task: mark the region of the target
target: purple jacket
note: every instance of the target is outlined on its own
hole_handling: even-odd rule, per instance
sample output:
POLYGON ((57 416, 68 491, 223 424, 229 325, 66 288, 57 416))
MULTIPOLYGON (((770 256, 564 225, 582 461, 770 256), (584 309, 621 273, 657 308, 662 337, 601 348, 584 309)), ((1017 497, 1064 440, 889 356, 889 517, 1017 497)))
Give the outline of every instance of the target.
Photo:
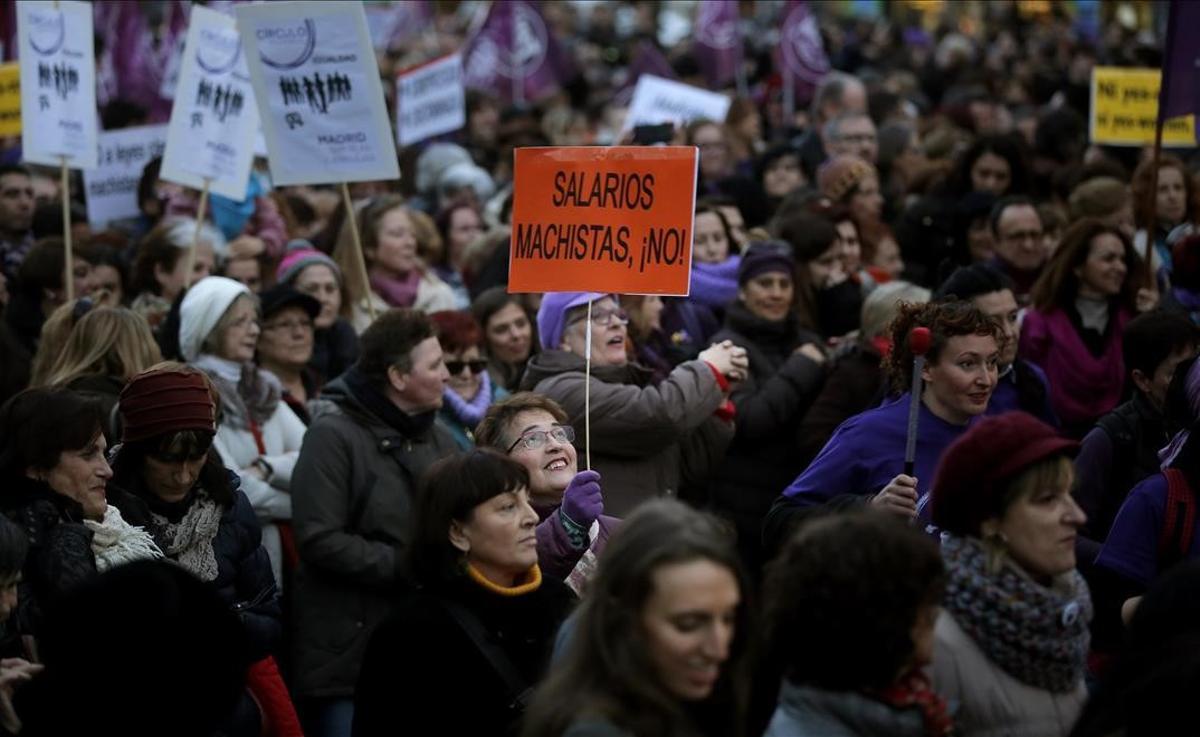
POLYGON ((540 521, 536 529, 538 561, 540 567, 546 576, 567 582, 578 594, 581 586, 592 574, 596 560, 604 548, 610 535, 621 524, 619 519, 603 515, 598 518, 597 533, 587 549, 573 549, 558 514, 559 504, 551 506, 534 505, 540 521))
POLYGON ((1059 307, 1047 312, 1028 310, 1022 326, 1020 342, 1020 355, 1043 369, 1049 382, 1053 409, 1066 428, 1085 426, 1114 408, 1120 401, 1125 378, 1122 350, 1122 333, 1131 316, 1126 309, 1119 309, 1109 321, 1116 321, 1111 327, 1102 355, 1097 357, 1088 348, 1066 312, 1059 307))
MULTIPOLYGON (((1166 478, 1161 472, 1145 479, 1132 489, 1120 510, 1096 561, 1096 565, 1107 569, 1132 582, 1147 586, 1158 575, 1158 544, 1164 520, 1168 491, 1166 478)), ((1200 557, 1200 519, 1198 519, 1187 559, 1194 560, 1200 557)))

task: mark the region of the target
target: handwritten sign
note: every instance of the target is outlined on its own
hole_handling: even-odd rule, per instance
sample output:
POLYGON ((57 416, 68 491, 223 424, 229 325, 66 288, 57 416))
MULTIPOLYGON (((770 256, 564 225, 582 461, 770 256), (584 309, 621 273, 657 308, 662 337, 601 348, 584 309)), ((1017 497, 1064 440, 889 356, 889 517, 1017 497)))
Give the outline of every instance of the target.
POLYGON ((629 130, 638 125, 649 125, 670 122, 683 125, 698 119, 706 119, 719 123, 724 122, 731 103, 728 96, 648 74, 639 77, 625 121, 625 130, 629 130))
POLYGON ((16 62, 0 65, 0 136, 12 136, 19 135, 21 131, 21 110, 20 77, 19 67, 16 62))
POLYGON ((201 190, 207 181, 210 191, 236 201, 245 200, 259 117, 240 38, 233 18, 197 5, 193 7, 175 99, 172 109, 161 173, 163 179, 201 190))
MULTIPOLYGON (((1140 68, 1094 67, 1092 76, 1090 138, 1093 143, 1129 146, 1142 146, 1154 143, 1161 74, 1159 69, 1140 68)), ((1166 147, 1196 147, 1194 116, 1167 119, 1164 123, 1162 144, 1166 147)))
POLYGON ((397 78, 397 139, 400 146, 407 146, 435 136, 462 128, 466 121, 462 58, 461 54, 452 54, 400 73, 397 78))
POLYGON ((23 0, 17 3, 18 39, 20 54, 20 79, 23 159, 30 162, 55 166, 60 165, 65 157, 70 167, 88 169, 96 166, 98 128, 95 93, 95 67, 92 4, 75 0, 45 1, 23 0))
POLYGON ((384 180, 399 178, 398 161, 375 56, 361 3, 332 3, 302 1, 239 5, 235 11, 265 135, 273 184, 278 185, 384 180))
POLYGON ((134 217, 140 214, 137 189, 144 167, 150 160, 163 154, 168 138, 168 126, 160 124, 103 132, 99 134, 98 167, 83 172, 84 188, 86 192, 88 222, 97 227, 104 227, 111 221, 134 217))
POLYGON ((516 149, 509 288, 510 292, 589 291, 635 294, 687 295, 690 287, 691 246, 698 153, 696 147, 551 147, 516 149))

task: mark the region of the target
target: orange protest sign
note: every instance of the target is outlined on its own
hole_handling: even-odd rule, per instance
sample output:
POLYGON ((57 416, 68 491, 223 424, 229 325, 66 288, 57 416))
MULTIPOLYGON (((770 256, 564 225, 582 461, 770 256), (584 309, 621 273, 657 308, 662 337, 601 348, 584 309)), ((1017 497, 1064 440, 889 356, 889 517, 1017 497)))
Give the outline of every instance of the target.
POLYGON ((509 279, 509 292, 586 291, 632 294, 687 295, 689 291, 693 216, 698 156, 695 147, 632 147, 557 147, 516 149, 515 154, 515 180, 509 279))

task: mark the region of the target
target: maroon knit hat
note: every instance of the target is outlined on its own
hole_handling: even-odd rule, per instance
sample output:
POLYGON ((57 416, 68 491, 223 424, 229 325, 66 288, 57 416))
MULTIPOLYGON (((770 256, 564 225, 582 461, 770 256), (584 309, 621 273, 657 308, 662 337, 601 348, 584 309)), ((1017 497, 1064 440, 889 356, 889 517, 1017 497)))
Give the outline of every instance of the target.
POLYGON ((198 372, 170 368, 145 371, 132 378, 119 396, 119 409, 123 426, 122 442, 135 442, 174 432, 189 430, 215 432, 215 408, 206 378, 198 372))
POLYGON ((938 527, 952 534, 977 536, 982 522, 1000 512, 1001 498, 1005 482, 1036 463, 1058 454, 1074 455, 1080 447, 1076 441, 1062 437, 1055 429, 1027 413, 1014 411, 981 420, 949 446, 942 455, 932 488, 931 521, 938 527))

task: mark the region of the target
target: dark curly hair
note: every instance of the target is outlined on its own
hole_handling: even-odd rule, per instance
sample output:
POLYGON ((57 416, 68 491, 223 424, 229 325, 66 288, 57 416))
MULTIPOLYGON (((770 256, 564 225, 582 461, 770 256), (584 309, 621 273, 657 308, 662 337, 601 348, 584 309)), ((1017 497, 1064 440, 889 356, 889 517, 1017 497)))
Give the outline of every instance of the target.
POLYGON ((884 361, 884 368, 894 391, 901 392, 907 391, 911 386, 914 357, 908 345, 908 336, 915 327, 928 327, 932 335, 932 343, 926 355, 928 363, 936 364, 948 340, 953 337, 968 335, 992 336, 1000 347, 1004 341, 1004 335, 999 322, 988 316, 972 304, 964 301, 922 303, 901 303, 898 307, 898 313, 888 331, 893 348, 884 361))
POLYGON ((887 687, 910 661, 915 647, 911 632, 923 610, 937 605, 944 591, 946 574, 937 546, 929 537, 891 516, 866 509, 855 513, 822 516, 799 528, 769 568, 764 588, 765 636, 776 656, 782 661, 785 676, 798 683, 835 691, 856 691, 887 687))

